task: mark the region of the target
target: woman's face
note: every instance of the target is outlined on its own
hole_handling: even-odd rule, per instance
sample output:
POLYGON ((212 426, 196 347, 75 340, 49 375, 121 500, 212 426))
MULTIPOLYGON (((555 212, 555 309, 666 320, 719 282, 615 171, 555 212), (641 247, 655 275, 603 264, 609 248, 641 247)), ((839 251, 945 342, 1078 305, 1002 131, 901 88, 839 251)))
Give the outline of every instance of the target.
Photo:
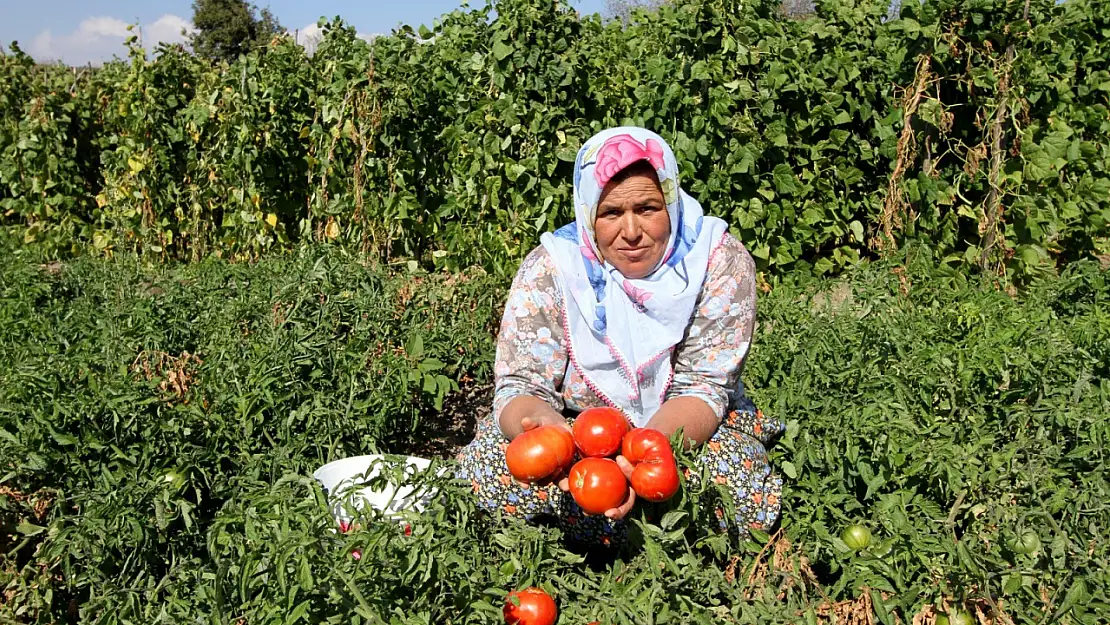
POLYGON ((620 271, 627 278, 636 279, 648 276, 664 255, 670 234, 670 222, 663 194, 656 176, 649 166, 640 167, 633 165, 635 169, 626 176, 618 176, 608 183, 602 192, 597 209, 595 225, 595 237, 602 257, 620 271))

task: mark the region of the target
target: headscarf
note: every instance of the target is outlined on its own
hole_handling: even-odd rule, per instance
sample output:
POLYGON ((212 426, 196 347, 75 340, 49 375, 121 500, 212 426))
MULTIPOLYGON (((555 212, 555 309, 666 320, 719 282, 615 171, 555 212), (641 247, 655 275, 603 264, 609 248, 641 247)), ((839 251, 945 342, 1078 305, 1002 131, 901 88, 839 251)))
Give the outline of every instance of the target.
POLYGON ((701 205, 679 187, 677 162, 670 147, 659 135, 639 127, 619 127, 600 132, 584 143, 578 152, 574 167, 574 222, 541 237, 542 244, 554 260, 563 293, 564 332, 571 362, 588 386, 606 403, 623 411, 636 426, 644 426, 662 404, 673 377, 671 353, 681 340, 691 319, 708 267, 711 253, 728 229, 724 220, 704 215, 701 205), (640 279, 628 279, 599 255, 594 230, 597 207, 604 187, 620 170, 644 160, 656 171, 663 193, 671 228, 666 251, 650 275, 640 279))

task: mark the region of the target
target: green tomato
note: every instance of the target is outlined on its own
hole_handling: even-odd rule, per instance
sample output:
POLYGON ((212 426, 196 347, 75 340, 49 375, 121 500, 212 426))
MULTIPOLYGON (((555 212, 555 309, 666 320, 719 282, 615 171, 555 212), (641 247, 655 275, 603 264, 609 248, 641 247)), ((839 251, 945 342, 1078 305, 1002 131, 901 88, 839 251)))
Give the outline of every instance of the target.
POLYGON ((848 547, 854 551, 860 551, 868 547, 871 542, 871 532, 865 527, 858 524, 847 526, 842 532, 840 538, 848 547))
POLYGON ((965 611, 956 610, 951 613, 951 618, 946 614, 942 613, 937 616, 935 621, 935 625, 976 625, 975 621, 971 614, 965 611))
POLYGON ((162 481, 165 486, 170 487, 176 490, 182 488, 185 483, 185 477, 182 472, 171 469, 166 469, 162 475, 162 481))
POLYGON ((1008 541, 1008 548, 1015 553, 1026 555, 1033 554, 1039 551, 1041 547, 1041 542, 1038 534, 1033 529, 1026 529, 1016 536, 1012 536, 1008 541))

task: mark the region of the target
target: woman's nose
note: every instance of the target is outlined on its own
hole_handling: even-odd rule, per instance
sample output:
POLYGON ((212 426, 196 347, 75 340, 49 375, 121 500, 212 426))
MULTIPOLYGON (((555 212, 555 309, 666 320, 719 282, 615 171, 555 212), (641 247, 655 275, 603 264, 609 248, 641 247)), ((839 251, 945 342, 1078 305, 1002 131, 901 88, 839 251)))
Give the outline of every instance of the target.
POLYGON ((634 212, 627 212, 624 217, 624 222, 622 225, 622 234, 625 239, 631 242, 637 241, 642 235, 642 229, 638 219, 634 212))

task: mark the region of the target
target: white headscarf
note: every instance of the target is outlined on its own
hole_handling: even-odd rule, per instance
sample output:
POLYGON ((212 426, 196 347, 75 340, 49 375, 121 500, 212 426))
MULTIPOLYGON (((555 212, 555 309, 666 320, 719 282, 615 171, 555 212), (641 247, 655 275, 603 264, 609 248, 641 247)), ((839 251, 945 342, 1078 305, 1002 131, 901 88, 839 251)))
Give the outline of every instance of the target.
POLYGON ((571 362, 588 385, 607 403, 623 411, 636 426, 643 426, 661 406, 673 376, 671 353, 683 337, 690 321, 707 271, 710 255, 728 228, 723 220, 705 215, 699 203, 679 188, 677 164, 672 150, 659 135, 639 127, 619 127, 600 132, 583 144, 577 155, 574 172, 574 208, 576 221, 540 238, 553 260, 563 289, 565 333, 571 362), (646 161, 656 170, 672 226, 665 253, 651 274, 641 279, 628 279, 606 261, 600 259, 594 231, 597 205, 604 187, 618 172, 639 161, 646 161))

